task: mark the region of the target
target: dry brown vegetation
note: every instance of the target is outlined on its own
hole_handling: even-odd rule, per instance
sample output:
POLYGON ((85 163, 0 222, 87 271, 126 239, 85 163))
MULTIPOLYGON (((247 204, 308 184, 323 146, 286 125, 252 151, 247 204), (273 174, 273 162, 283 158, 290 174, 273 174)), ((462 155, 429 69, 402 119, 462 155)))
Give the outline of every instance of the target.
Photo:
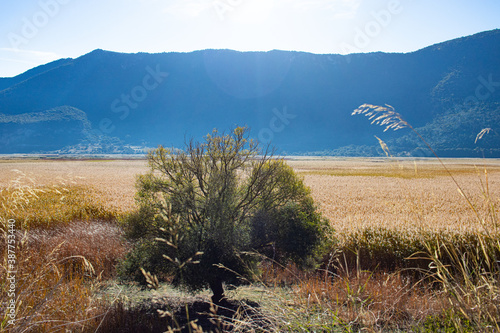
MULTIPOLYGON (((476 231, 481 228, 474 213, 458 191, 455 184, 445 170, 435 161, 417 161, 409 160, 398 161, 383 159, 377 160, 290 161, 289 163, 300 173, 304 175, 306 184, 311 187, 314 198, 320 205, 322 211, 341 235, 371 227, 393 229, 403 232, 407 231, 411 233, 424 230, 457 232, 476 231)), ((480 205, 483 197, 481 190, 481 182, 485 182, 485 170, 487 170, 490 194, 498 199, 500 192, 500 160, 445 160, 446 165, 465 191, 480 205)))
MULTIPOLYGON (((338 234, 343 235, 370 227, 380 227, 412 232, 422 230, 461 232, 466 230, 477 231, 481 226, 445 170, 434 160, 349 159, 292 159, 287 162, 303 176, 322 212, 331 222, 338 234)), ((98 198, 111 210, 122 212, 129 212, 134 208, 135 184, 135 175, 147 172, 146 162, 142 160, 76 161, 6 161, 0 161, 0 187, 7 187, 11 181, 19 176, 18 170, 32 178, 41 186, 58 184, 62 181, 72 181, 81 186, 94 189, 98 198)), ((490 193, 495 198, 500 197, 500 160, 483 160, 452 159, 444 161, 465 191, 481 205, 481 182, 485 182, 485 170, 488 171, 488 182, 490 193)))
POLYGON ((76 160, 52 161, 34 160, 0 160, 0 188, 7 188, 12 181, 19 177, 20 173, 24 174, 23 180, 24 184, 30 184, 32 179, 38 187, 58 185, 58 186, 75 185, 96 191, 94 198, 105 202, 106 206, 113 210, 124 212, 131 211, 135 206, 134 198, 135 194, 135 176, 147 171, 146 161, 142 160, 133 160, 125 161, 121 160, 97 161, 89 160, 82 161, 76 160))
POLYGON ((92 187, 79 184, 71 175, 63 177, 56 175, 50 177, 46 174, 41 175, 14 169, 3 171, 2 176, 11 175, 10 179, 0 187, 1 256, 0 269, 2 280, 0 285, 2 308, 0 330, 6 329, 14 332, 43 332, 73 330, 86 330, 92 317, 102 317, 102 312, 93 297, 95 287, 102 280, 115 276, 115 265, 128 249, 128 244, 122 238, 120 228, 116 225, 117 211, 102 201, 101 197, 92 187), (11 286, 15 286, 16 316, 16 326, 11 325, 3 307, 12 299, 13 290, 11 286), (15 280, 6 281, 7 274, 12 277, 11 271, 15 271, 15 280), (8 220, 15 221, 12 228, 8 227, 8 220))
MULTIPOLYGON (((10 327, 15 332, 46 332, 71 330, 80 331, 89 326, 88 320, 95 316, 102 316, 102 312, 99 308, 100 304, 93 299, 94 288, 103 280, 115 276, 115 264, 125 253, 127 246, 120 237, 121 233, 117 227, 105 222, 86 223, 82 222, 73 222, 63 227, 48 229, 39 229, 17 234, 18 243, 16 251, 17 267, 16 280, 18 312, 16 317, 19 321, 16 328, 10 327)), ((0 249, 3 256, 0 265, 0 273, 6 277, 6 268, 5 241, 0 249)), ((6 301, 5 285, 2 285, 2 302, 6 301)), ((6 326, 3 322, 2 329, 6 326)))
MULTIPOLYGON (((427 267, 431 259, 407 260, 408 256, 429 246, 446 252, 448 244, 453 244, 452 250, 485 248, 494 252, 498 250, 498 212, 500 205, 500 160, 444 160, 447 166, 476 210, 469 205, 445 169, 433 160, 353 159, 292 159, 287 162, 303 176, 321 210, 335 228, 338 241, 332 257, 318 274, 304 274, 291 267, 284 269, 263 267, 264 291, 237 289, 233 295, 255 299, 261 306, 271 330, 320 330, 328 325, 350 330, 365 328, 378 331, 421 325, 432 331, 442 329, 440 322, 457 320, 460 326, 473 320, 478 301, 491 300, 487 306, 499 311, 496 280, 488 280, 489 291, 474 287, 452 299, 454 305, 463 304, 461 316, 449 316, 450 298, 443 288, 457 288, 450 275, 438 281, 443 285, 435 290, 422 283, 415 287, 415 280, 398 270, 407 267, 427 267)), ((116 219, 134 209, 135 175, 148 171, 144 160, 81 161, 0 160, 0 216, 3 224, 8 217, 15 217, 20 223, 18 232, 19 300, 24 303, 17 318, 25 318, 23 329, 30 328, 34 331, 94 331, 98 327, 103 331, 112 331, 123 322, 134 323, 130 316, 144 316, 146 322, 149 314, 128 308, 122 303, 101 303, 92 297, 100 284, 114 277, 116 264, 130 246, 122 238, 116 219)), ((445 268, 456 259, 452 252, 434 259, 445 268)), ((2 239, 0 274, 5 275, 5 243, 2 239)), ((499 317, 482 317, 477 320, 499 321, 499 317)), ((474 267, 483 269, 485 264, 479 260, 474 267)), ((455 262, 458 271, 465 266, 455 262)), ((485 255, 479 250, 477 257, 485 255)), ((3 290, 1 300, 5 302, 3 290)))

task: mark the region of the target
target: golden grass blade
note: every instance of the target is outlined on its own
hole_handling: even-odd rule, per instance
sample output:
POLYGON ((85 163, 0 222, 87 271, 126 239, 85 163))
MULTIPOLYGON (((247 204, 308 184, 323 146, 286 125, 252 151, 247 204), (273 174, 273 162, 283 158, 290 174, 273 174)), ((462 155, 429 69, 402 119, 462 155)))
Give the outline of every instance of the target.
POLYGON ((392 157, 392 156, 388 147, 386 143, 382 140, 376 136, 375 137, 378 141, 382 149, 386 155, 388 157, 392 157))

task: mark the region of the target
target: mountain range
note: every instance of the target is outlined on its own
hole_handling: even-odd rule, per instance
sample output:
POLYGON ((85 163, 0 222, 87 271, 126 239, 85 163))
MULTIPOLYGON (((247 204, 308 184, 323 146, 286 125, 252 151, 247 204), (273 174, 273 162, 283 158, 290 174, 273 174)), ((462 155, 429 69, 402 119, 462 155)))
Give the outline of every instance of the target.
POLYGON ((437 44, 411 53, 319 54, 292 51, 242 52, 227 50, 204 50, 186 53, 130 54, 96 50, 75 59, 62 59, 37 67, 12 78, 0 78, 0 153, 143 153, 145 149, 159 145, 182 148, 191 137, 200 140, 215 128, 225 132, 236 126, 250 126, 252 137, 276 147, 281 154, 364 156, 376 156, 384 154, 375 135, 386 143, 393 155, 400 156, 429 156, 430 152, 417 135, 416 131, 443 157, 500 157, 500 30, 493 30, 437 44), (391 105, 412 128, 384 132, 384 127, 372 125, 367 117, 351 115, 352 111, 364 103, 376 105, 391 105))

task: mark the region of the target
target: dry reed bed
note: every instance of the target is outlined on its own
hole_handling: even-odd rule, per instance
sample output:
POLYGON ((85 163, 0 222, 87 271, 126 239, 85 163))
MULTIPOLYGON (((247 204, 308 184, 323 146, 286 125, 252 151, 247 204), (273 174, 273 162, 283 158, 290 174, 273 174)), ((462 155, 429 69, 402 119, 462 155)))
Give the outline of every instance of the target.
MULTIPOLYGON (((306 160, 294 159, 287 162, 304 176, 306 184, 311 187, 312 193, 321 210, 335 228, 339 236, 369 228, 378 228, 395 229, 401 232, 415 233, 423 230, 446 231, 457 233, 481 230, 477 218, 458 191, 455 184, 443 168, 435 160, 414 160, 393 161, 385 159, 344 159, 324 160, 318 159, 306 160)), ((5 160, 0 162, 0 188, 7 186, 11 180, 18 176, 18 170, 33 178, 39 185, 49 185, 63 181, 93 188, 110 210, 128 212, 134 209, 135 175, 147 172, 147 166, 145 160, 77 161, 9 161, 5 160)), ((500 160, 474 160, 459 159, 444 161, 459 183, 480 208, 484 205, 481 182, 485 182, 484 169, 488 170, 488 184, 491 198, 496 198, 494 204, 498 210, 500 193, 500 160)))
MULTIPOLYGON (((289 162, 305 179, 322 211, 336 229, 340 242, 371 246, 379 246, 381 254, 391 249, 406 248, 411 250, 411 243, 426 234, 474 235, 483 228, 449 176, 434 161, 401 161, 355 159, 351 160, 293 160, 289 162), (401 244, 390 244, 392 238, 401 244)), ((87 262, 93 265, 97 275, 108 277, 114 273, 113 265, 126 249, 117 229, 110 224, 98 222, 91 225, 81 222, 74 222, 62 227, 32 231, 23 243, 19 263, 26 271, 22 271, 23 291, 27 312, 19 315, 29 315, 30 309, 36 309, 36 318, 30 319, 29 325, 42 321, 34 326, 43 331, 51 331, 54 326, 84 330, 86 325, 94 326, 100 323, 100 316, 93 324, 84 320, 105 312, 91 297, 92 287, 84 281, 89 273, 87 262), (59 283, 68 270, 74 273, 69 283, 59 283), (43 321, 50 317, 54 322, 43 321)), ((419 322, 445 308, 444 299, 427 290, 415 290, 404 277, 389 275, 372 276, 364 274, 340 272, 340 279, 333 280, 316 276, 301 278, 293 288, 295 299, 290 303, 280 303, 287 309, 291 303, 296 310, 283 315, 287 323, 291 316, 297 315, 297 329, 303 329, 304 320, 308 315, 308 328, 321 328, 325 319, 333 324, 344 323, 349 327, 394 328, 392 323, 409 325, 419 322)), ((105 206, 104 211, 129 212, 134 209, 135 175, 148 171, 145 161, 0 161, 0 191, 5 192, 13 180, 22 176, 23 181, 36 187, 45 188, 57 185, 57 189, 66 188, 78 195, 95 197, 90 206, 96 202, 105 206)), ((496 160, 480 161, 456 160, 448 162, 448 166, 460 184, 478 206, 484 208, 481 180, 485 184, 484 168, 488 170, 488 185, 490 203, 498 215, 500 187, 500 162, 496 160)), ((376 250, 360 259, 367 261, 377 254, 376 250)), ((96 215, 89 214, 86 218, 99 219, 99 209, 96 215)), ((60 193, 52 197, 59 198, 66 194, 60 193)), ((386 261, 395 261, 392 254, 386 261)), ((81 206, 81 202, 74 201, 75 206, 81 206)), ((52 200, 53 208, 59 202, 52 200)))
MULTIPOLYGON (((0 188, 0 275, 5 277, 8 266, 6 220, 11 218, 15 220, 16 241, 15 246, 16 266, 16 327, 8 326, 3 307, 0 313, 0 330, 25 331, 56 331, 68 329, 74 331, 82 329, 89 324, 88 320, 95 315, 101 317, 103 312, 93 300, 94 286, 100 281, 115 276, 115 264, 123 257, 129 246, 123 239, 121 230, 115 223, 118 214, 102 201, 102 196, 91 188, 77 183, 78 177, 41 174, 30 172, 29 168, 24 172, 18 169, 10 169, 1 176, 11 175, 11 179, 0 188)), ((0 302, 7 305, 7 292, 8 284, 0 283, 0 302)))
MULTIPOLYGON (((449 178, 417 179, 407 179, 355 176, 338 177, 330 176, 305 175, 305 182, 311 187, 314 198, 320 205, 322 211, 329 219, 339 233, 348 233, 369 227, 378 227, 413 232, 424 230, 459 232, 478 230, 477 218, 457 189, 455 185, 449 178)), ((477 205, 482 206, 479 181, 470 176, 457 176, 457 179, 477 205)), ((494 196, 498 197, 498 173, 494 178, 490 177, 490 190, 494 196)))
MULTIPOLYGON (((475 214, 470 208, 451 178, 441 166, 433 162, 417 162, 416 169, 413 161, 404 162, 336 161, 303 161, 290 163, 298 172, 304 175, 306 184, 311 187, 313 196, 320 205, 322 211, 329 219, 340 235, 347 234, 367 228, 379 228, 390 229, 411 233, 427 231, 462 233, 468 231, 474 232, 482 229, 475 214), (356 175, 369 173, 373 176, 356 175), (335 176, 340 173, 344 176, 335 176)), ((478 207, 484 207, 482 188, 481 182, 486 183, 484 169, 488 170, 488 182, 490 198, 496 198, 495 204, 498 210, 500 191, 500 163, 496 160, 490 160, 486 166, 483 161, 448 161, 448 167, 464 191, 478 207)))
POLYGON ((20 172, 25 173, 27 182, 31 177, 38 187, 63 183, 66 184, 79 185, 83 187, 93 188, 97 193, 106 203, 111 210, 117 210, 120 212, 127 212, 133 210, 135 206, 134 200, 135 190, 135 179, 136 175, 147 171, 146 161, 142 160, 137 160, 125 161, 120 160, 106 161, 82 161, 78 160, 56 161, 32 161, 20 160, 14 161, 4 160, 0 162, 0 188, 8 186, 10 182, 18 177, 20 172))
MULTIPOLYGON (((91 325, 95 328, 94 320, 100 319, 105 312, 94 298, 95 288, 102 279, 106 279, 115 275, 115 265, 129 248, 122 238, 120 229, 106 222, 95 222, 91 224, 82 222, 74 222, 67 225, 46 229, 35 229, 25 233, 17 232, 16 261, 16 302, 17 306, 16 323, 14 327, 7 325, 5 321, 0 324, 0 331, 5 328, 14 332, 31 332, 80 331, 91 325)), ((5 277, 7 268, 6 242, 2 240, 0 251, 2 258, 0 262, 0 275, 5 277)), ((0 284, 0 300, 3 304, 8 300, 7 285, 0 284)), ((2 308, 0 318, 5 319, 2 308)))

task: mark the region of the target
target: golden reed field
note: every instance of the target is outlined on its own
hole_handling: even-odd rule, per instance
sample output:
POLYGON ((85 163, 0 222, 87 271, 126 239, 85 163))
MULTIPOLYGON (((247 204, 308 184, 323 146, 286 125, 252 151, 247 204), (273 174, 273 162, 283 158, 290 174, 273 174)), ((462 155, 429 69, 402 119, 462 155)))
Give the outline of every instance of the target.
MULTIPOLYGON (((0 160, 0 220, 3 224, 2 235, 7 236, 7 218, 16 219, 16 322, 11 326, 8 312, 0 311, 0 331, 25 332, 164 332, 166 327, 189 328, 187 310, 197 314, 200 323, 227 323, 236 332, 356 331, 475 332, 500 332, 500 241, 498 236, 500 197, 500 160, 444 159, 445 169, 436 159, 293 158, 286 160, 304 179, 321 211, 335 229, 331 253, 323 258, 322 266, 314 272, 299 271, 295 266, 278 267, 264 263, 260 280, 231 291, 230 297, 241 302, 226 316, 211 314, 207 305, 200 312, 200 304, 207 304, 207 296, 182 296, 165 284, 158 290, 149 291, 120 281, 117 268, 134 245, 124 239, 120 220, 135 210, 135 177, 148 171, 146 160, 0 160), (173 310, 172 320, 157 315, 156 306, 173 310), (256 302, 260 308, 252 308, 246 300, 256 302), (241 317, 240 306, 249 311, 241 317), (180 317, 184 323, 174 322, 180 317)), ((0 245, 0 273, 3 277, 8 269, 7 243, 4 239, 0 245)), ((0 303, 9 303, 9 285, 0 281, 0 303)))
MULTIPOLYGON (((458 190, 453 180, 444 168, 434 159, 413 160, 409 159, 347 159, 295 158, 287 161, 297 172, 303 176, 321 210, 336 229, 338 236, 368 227, 395 228, 402 231, 435 230, 446 230, 452 232, 471 231, 481 227, 476 216, 458 190)), ((134 209, 135 175, 147 172, 147 166, 145 160, 66 160, 62 161, 20 160, 0 160, 0 187, 7 187, 11 181, 22 175, 23 181, 28 183, 32 181, 41 187, 55 184, 88 186, 93 188, 105 204, 122 212, 127 212, 134 209)), ((491 198, 500 198, 500 160, 490 159, 445 159, 444 163, 467 195, 474 200, 475 204, 481 205, 482 192, 487 185, 491 198)), ((496 206, 500 205, 497 199, 496 206)))

